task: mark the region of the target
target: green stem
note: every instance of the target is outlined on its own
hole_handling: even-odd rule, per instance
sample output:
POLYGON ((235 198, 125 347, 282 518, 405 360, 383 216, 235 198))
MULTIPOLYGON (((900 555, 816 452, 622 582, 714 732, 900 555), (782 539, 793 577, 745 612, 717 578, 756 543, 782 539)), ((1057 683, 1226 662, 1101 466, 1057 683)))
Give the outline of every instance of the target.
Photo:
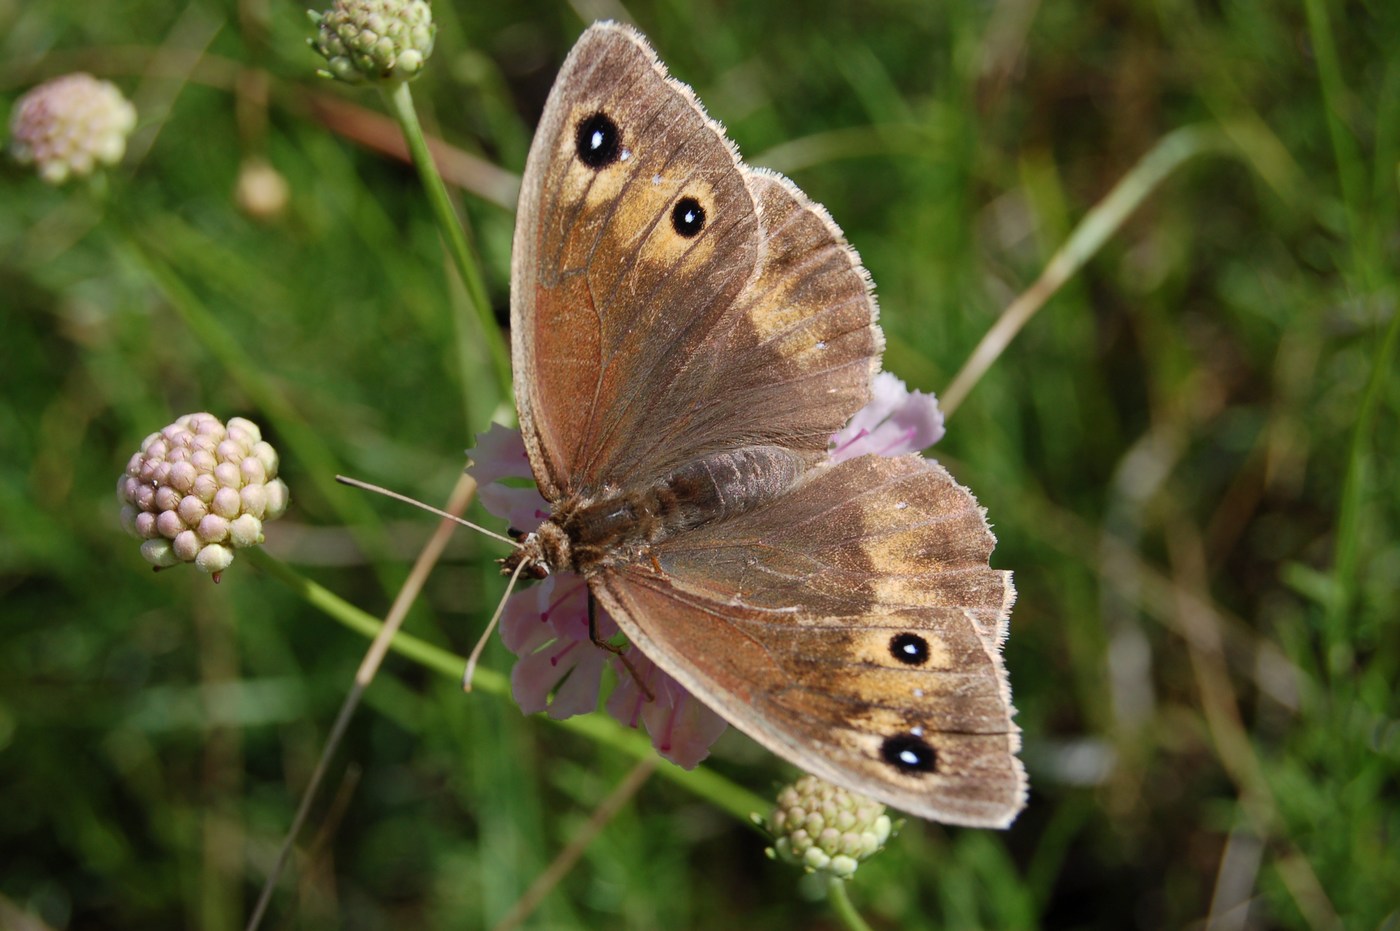
POLYGON ((409 84, 402 81, 384 92, 387 102, 405 137, 414 164, 419 174, 440 232, 463 283, 476 320, 480 339, 488 351, 503 398, 511 397, 512 387, 509 355, 494 316, 479 263, 468 242, 462 219, 455 210, 429 149, 414 107, 409 84))
POLYGON ((939 405, 946 417, 950 417, 1019 331, 1062 285, 1076 273, 1122 225, 1131 214, 1169 176, 1187 160, 1207 152, 1232 150, 1226 134, 1213 125, 1183 127, 1168 134, 1125 175, 1106 196, 1089 210, 1064 244, 1052 257, 1035 283, 1012 302, 980 342, 948 387, 939 396, 939 405))
POLYGON ((1372 424, 1385 382, 1393 370, 1393 361, 1400 338, 1400 315, 1393 315, 1375 355, 1373 365, 1350 438, 1345 476, 1341 493, 1332 576, 1327 607, 1326 633, 1329 640, 1328 665, 1334 674, 1347 674, 1351 666, 1351 627, 1349 619, 1355 595, 1355 578, 1359 560, 1365 496, 1370 484, 1368 470, 1372 424))
POLYGON ((871 931, 870 927, 855 908, 848 894, 845 881, 839 877, 831 876, 828 886, 828 897, 834 909, 844 925, 852 931, 871 931))
MULTIPOLYGON (((209 353, 259 411, 263 412, 280 437, 279 444, 287 447, 304 468, 315 489, 351 531, 357 542, 370 554, 383 555, 387 546, 382 530, 375 523, 363 496, 343 494, 344 489, 333 478, 339 470, 337 457, 248 350, 159 254, 159 241, 147 232, 138 232, 138 221, 118 214, 114 218, 123 234, 118 247, 139 266, 200 345, 209 353)), ((399 586, 393 572, 375 560, 375 573, 387 592, 399 586)))
MULTIPOLYGON (((352 630, 373 640, 383 625, 382 621, 366 613, 257 548, 251 548, 244 553, 257 565, 284 583, 309 604, 352 630)), ((687 771, 676 765, 662 764, 657 773, 731 814, 747 826, 752 827, 751 814, 771 809, 771 803, 710 770, 699 768, 687 771)), ((608 746, 639 759, 652 758, 656 752, 647 737, 597 713, 552 722, 594 741, 608 746)), ((394 637, 390 649, 459 683, 467 662, 466 658, 399 631, 394 637)), ((506 676, 493 670, 478 667, 473 678, 474 690, 509 698, 510 686, 506 676)))
POLYGON ((1359 246, 1363 242, 1362 219, 1364 192, 1364 167, 1341 113, 1347 93, 1341 70, 1340 60, 1323 0, 1306 0, 1305 7, 1309 37, 1324 103, 1323 110, 1334 157, 1351 241, 1359 246))

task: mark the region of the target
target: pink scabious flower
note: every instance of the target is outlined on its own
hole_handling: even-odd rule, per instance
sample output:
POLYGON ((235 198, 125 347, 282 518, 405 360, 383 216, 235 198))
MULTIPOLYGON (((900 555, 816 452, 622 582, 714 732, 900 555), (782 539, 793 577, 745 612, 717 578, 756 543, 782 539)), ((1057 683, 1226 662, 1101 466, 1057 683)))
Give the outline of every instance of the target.
POLYGON ((16 160, 23 164, 34 164, 43 181, 57 186, 69 178, 90 175, 98 165, 115 165, 124 155, 127 138, 135 126, 137 117, 135 109, 113 84, 84 73, 74 73, 54 79, 32 89, 17 101, 11 116, 11 147, 16 160))
MULTIPOLYGON (((725 722, 639 652, 628 650, 635 677, 615 654, 595 647, 589 636, 587 582, 574 572, 555 571, 548 579, 510 596, 500 620, 503 643, 519 658, 511 672, 512 696, 526 714, 543 711, 556 720, 593 711, 598 707, 604 670, 611 667, 619 681, 606 705, 613 717, 633 728, 643 723, 655 747, 666 759, 691 769, 707 756, 711 744, 725 728, 725 722), (647 702, 642 686, 654 697, 647 702)), ((519 531, 534 531, 551 511, 534 484, 507 484, 505 480, 533 478, 519 430, 494 425, 478 437, 469 472, 478 482, 481 505, 519 531)), ((602 604, 595 606, 599 636, 606 640, 617 635, 619 629, 602 604)))
MULTIPOLYGON (((589 639, 587 582, 575 573, 556 570, 548 579, 510 595, 500 621, 503 643, 518 657, 511 674, 513 698, 527 715, 541 711, 558 720, 597 709, 604 671, 611 667, 618 681, 604 705, 612 716, 629 727, 644 725, 658 753, 688 770, 703 760, 727 723, 635 648, 628 651, 631 670, 614 654, 596 647, 589 639)), ((943 419, 934 396, 911 391, 895 376, 882 372, 872 383, 872 400, 832 439, 829 457, 834 462, 869 453, 894 456, 920 451, 943 437, 943 419)), ((549 516, 550 507, 533 483, 533 476, 520 431, 494 425, 477 439, 468 471, 478 483, 481 505, 519 531, 532 531, 549 516)), ((619 633, 617 625, 600 603, 596 607, 599 636, 607 640, 619 633)))

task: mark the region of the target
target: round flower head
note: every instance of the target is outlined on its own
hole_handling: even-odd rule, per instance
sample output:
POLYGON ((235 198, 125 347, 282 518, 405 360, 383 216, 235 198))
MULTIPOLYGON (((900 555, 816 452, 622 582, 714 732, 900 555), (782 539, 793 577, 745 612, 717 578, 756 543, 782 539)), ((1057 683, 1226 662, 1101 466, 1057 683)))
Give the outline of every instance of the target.
POLYGON ((136 110, 114 85, 85 73, 75 73, 52 80, 29 91, 16 103, 11 120, 11 149, 20 164, 34 164, 43 180, 52 184, 60 184, 72 176, 87 176, 99 164, 114 165, 123 157, 128 136, 136 124, 136 110))
POLYGON ((831 784, 807 774, 779 792, 777 805, 765 825, 775 842, 768 855, 803 866, 810 872, 820 870, 844 880, 852 876, 861 862, 880 850, 892 832, 892 823, 882 804, 831 784))
POLYGON ((209 413, 188 414, 143 441, 140 451, 133 455, 117 484, 123 526, 133 535, 144 540, 140 553, 158 569, 190 561, 217 579, 232 561, 236 550, 263 542, 263 522, 281 516, 289 502, 287 485, 276 477, 279 458, 255 424, 243 418, 232 418, 226 426, 209 413))
POLYGON ((371 81, 395 83, 413 79, 420 73, 432 51, 436 32, 427 0, 336 0, 325 13, 308 12, 317 29, 317 36, 307 41, 327 60, 328 68, 319 73, 353 83, 371 81))

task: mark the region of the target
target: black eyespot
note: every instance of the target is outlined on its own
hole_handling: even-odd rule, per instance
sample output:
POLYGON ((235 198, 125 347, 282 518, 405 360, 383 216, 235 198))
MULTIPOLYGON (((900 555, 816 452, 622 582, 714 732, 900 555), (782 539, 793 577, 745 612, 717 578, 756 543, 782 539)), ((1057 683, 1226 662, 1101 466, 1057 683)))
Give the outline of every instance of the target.
POLYGON ((920 737, 910 733, 887 738, 881 746, 881 754, 884 760, 896 769, 909 774, 934 772, 936 757, 934 749, 920 737))
POLYGON ((929 659, 930 653, 928 643, 925 638, 913 633, 905 632, 894 635, 891 639, 889 647, 891 655, 897 660, 911 666, 919 666, 925 664, 929 659))
POLYGON ((685 238, 691 238, 699 234, 704 227, 706 216, 704 209, 695 198, 686 196, 680 199, 673 208, 672 217, 673 227, 676 233, 685 238))
POLYGON ((580 121, 576 134, 576 151, 580 160, 591 169, 599 170, 618 160, 621 150, 620 132, 615 122, 603 112, 598 112, 580 121))

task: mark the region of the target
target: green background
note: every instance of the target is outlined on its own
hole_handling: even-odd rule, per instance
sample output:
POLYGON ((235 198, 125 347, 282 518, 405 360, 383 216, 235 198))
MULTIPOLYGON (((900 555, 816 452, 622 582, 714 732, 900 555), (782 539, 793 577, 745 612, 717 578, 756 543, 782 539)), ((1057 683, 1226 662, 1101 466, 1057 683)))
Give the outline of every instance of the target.
MULTIPOLYGON (((1391 2, 1002 2, 592 5, 581 3, 437 4, 438 50, 414 91, 428 132, 517 175, 555 69, 588 18, 629 13, 753 163, 786 171, 844 227, 878 284, 890 369, 921 390, 942 390, 1010 299, 1027 288, 1088 209, 1171 130, 1201 125, 1231 141, 1170 175, 1025 330, 953 417, 937 453, 986 506, 1020 593, 1006 650, 1032 786, 1029 808, 1006 833, 911 823, 852 883, 856 905, 876 928, 1395 927, 1400 920, 1400 677, 1396 339, 1400 7, 1391 2)), ((142 437, 190 410, 256 419, 280 450, 294 506, 269 532, 268 553, 367 612, 382 616, 433 520, 329 482, 344 471, 441 503, 477 430, 508 414, 412 169, 370 144, 395 145, 379 96, 318 80, 304 11, 294 3, 0 3, 0 107, 40 80, 81 68, 115 81, 141 111, 126 161, 105 187, 50 188, 6 159, 0 184, 0 926, 75 928, 242 927, 367 643, 245 557, 216 586, 191 568, 152 575, 116 522, 115 479, 142 437), (290 186, 282 212, 258 219, 235 201, 240 166, 265 157, 290 186)), ((562 729, 405 657, 391 656, 351 726, 266 928, 491 928, 634 765, 613 743, 562 729)), ((764 857, 760 835, 686 786, 654 777, 622 808, 526 924, 541 928, 836 927, 818 883, 764 857)), ((504 587, 491 562, 501 548, 459 533, 406 628, 458 654, 469 650, 504 587)), ((470 220, 498 321, 508 308, 511 177, 493 175, 454 195, 470 220)), ((762 796, 794 773, 732 731, 705 767, 762 796)), ((505 671, 511 658, 494 643, 484 663, 505 671)))

